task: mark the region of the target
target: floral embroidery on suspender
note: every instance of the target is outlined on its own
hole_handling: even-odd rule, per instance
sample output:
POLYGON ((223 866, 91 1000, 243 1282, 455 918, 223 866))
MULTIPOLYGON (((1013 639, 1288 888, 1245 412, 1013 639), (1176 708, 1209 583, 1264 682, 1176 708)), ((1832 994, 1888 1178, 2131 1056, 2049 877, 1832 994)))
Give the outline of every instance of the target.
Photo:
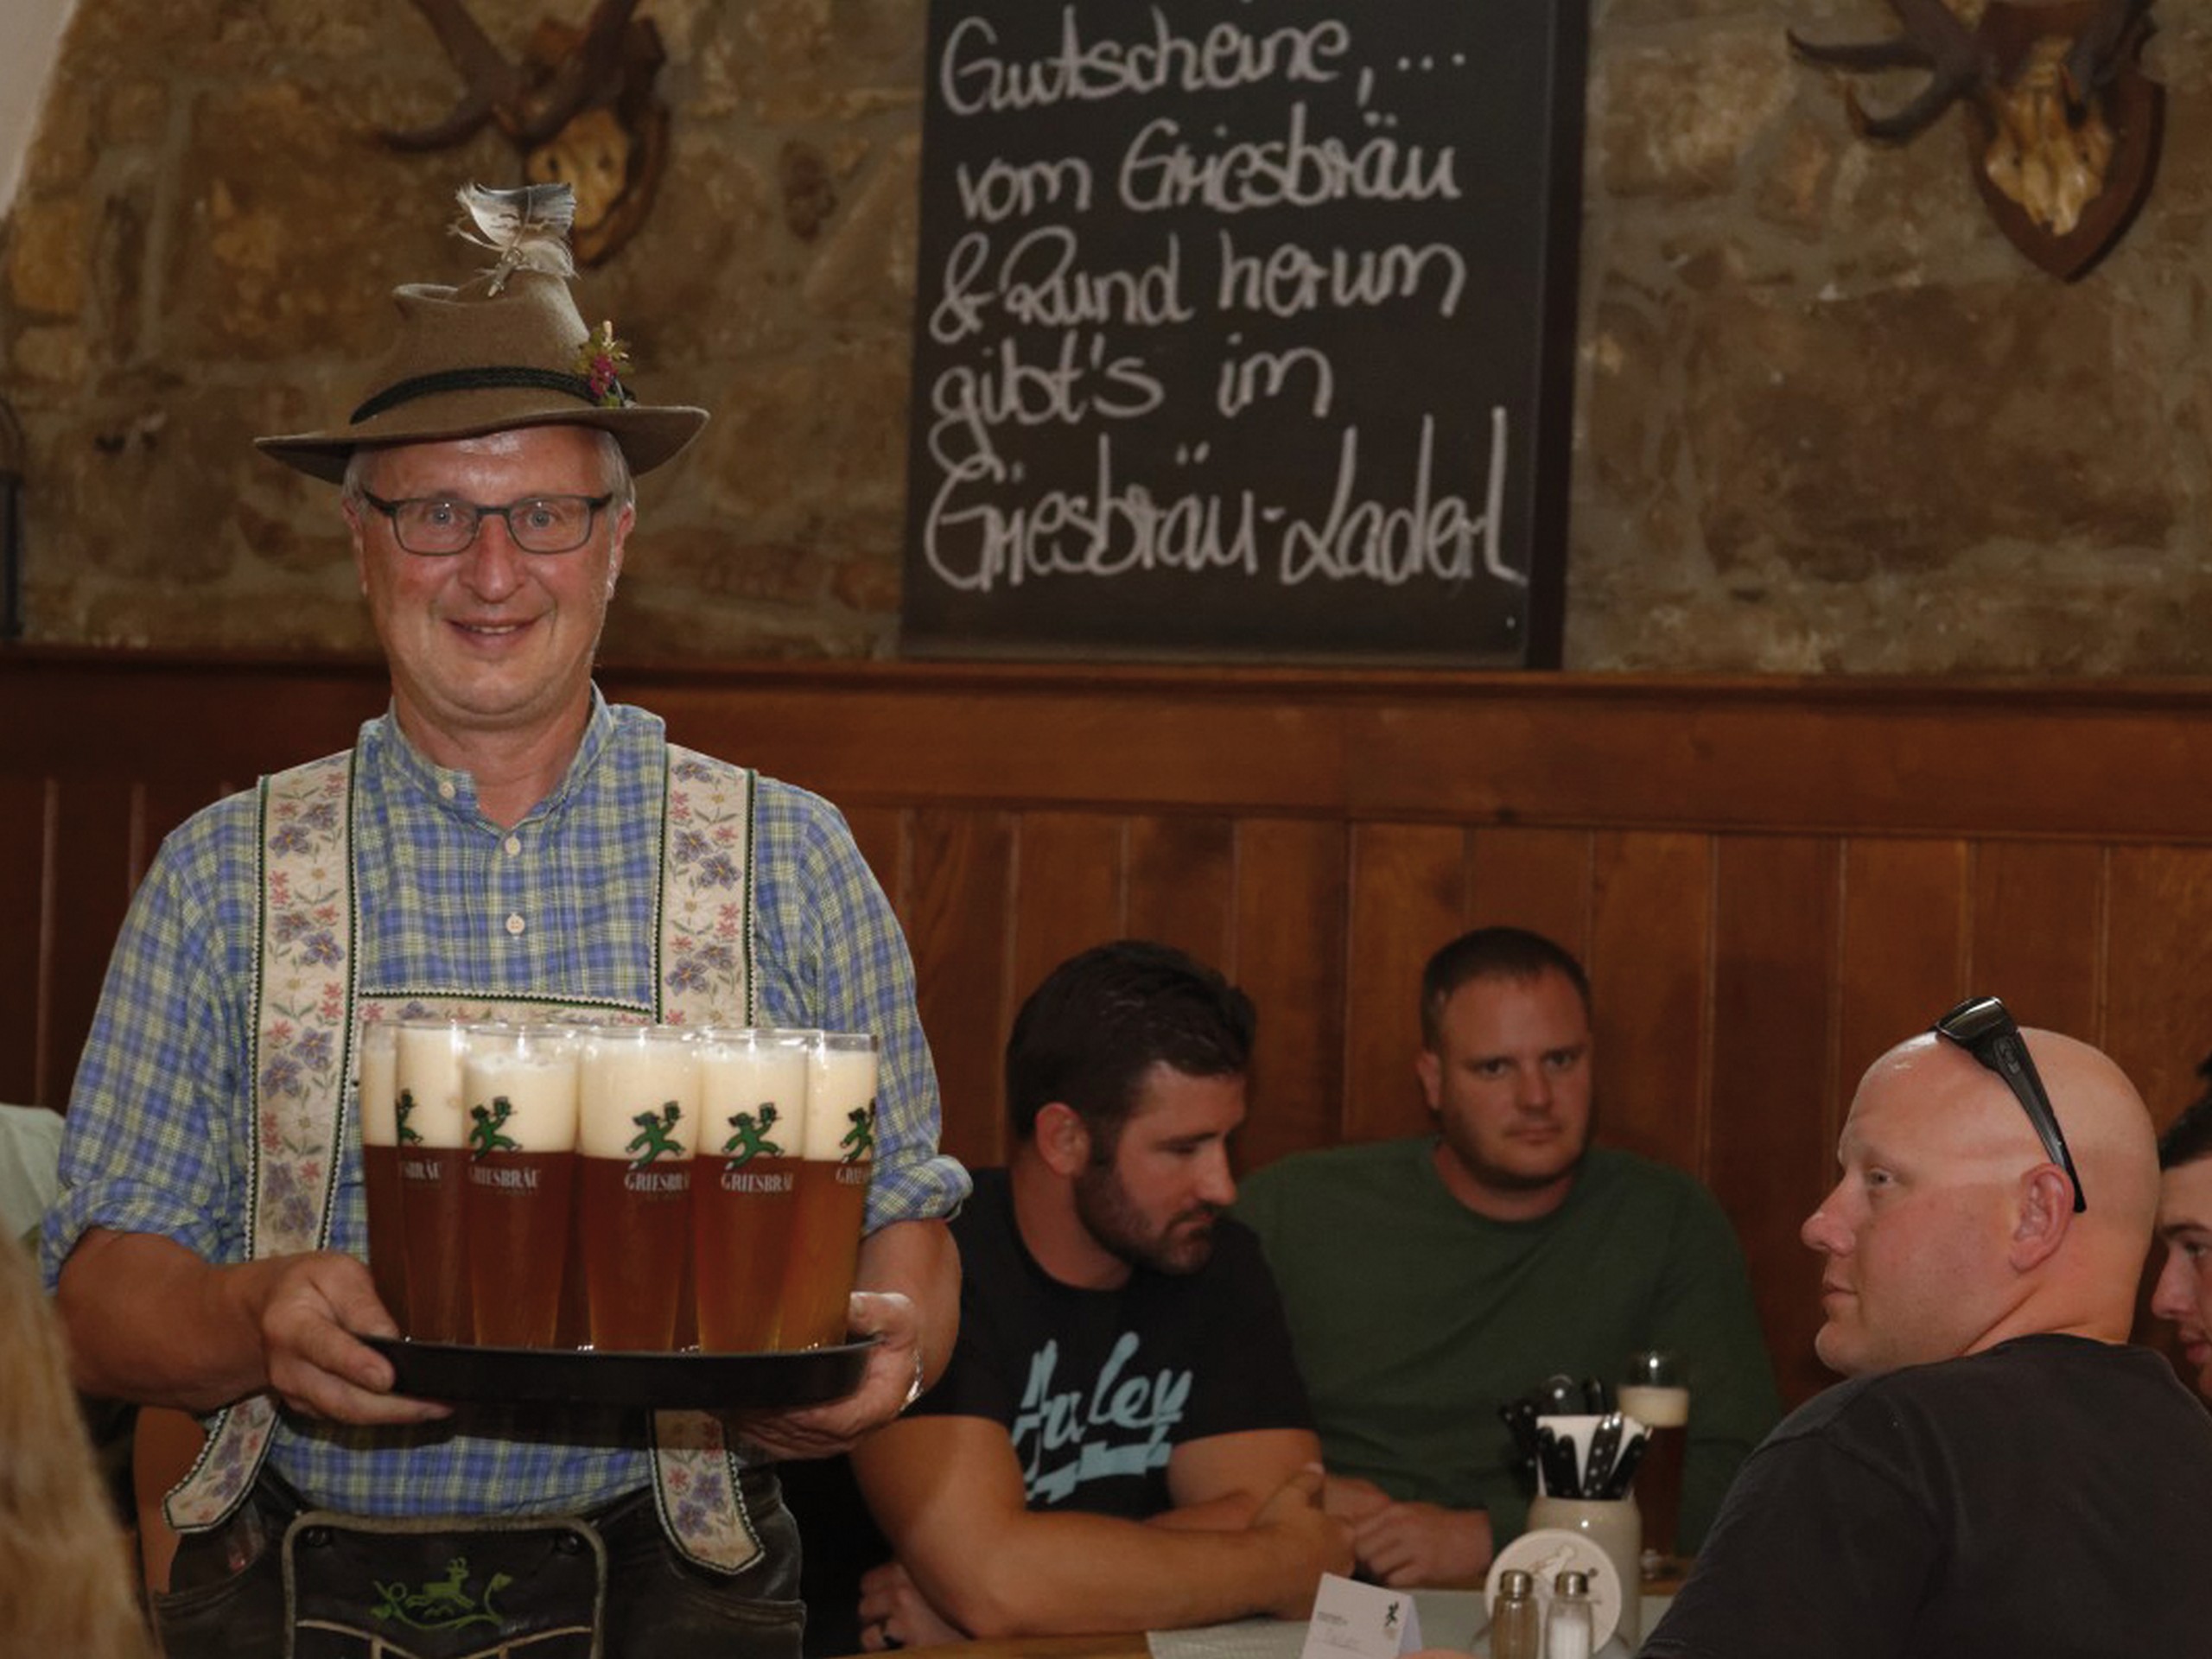
MULTIPOLYGON (((259 791, 257 854, 259 877, 250 1056, 254 1122, 247 1171, 249 1255, 255 1257, 315 1249, 327 1244, 346 1118, 343 1102, 352 1071, 350 1018, 357 930, 350 833, 353 757, 348 752, 264 779, 259 791)), ((269 1396, 261 1394, 219 1413, 194 1466, 166 1499, 168 1518, 180 1530, 203 1530, 225 1520, 248 1492, 264 1458, 276 1414, 269 1396)))
MULTIPOLYGON (((671 744, 664 817, 661 907, 657 932, 664 1020, 680 1024, 755 1023, 753 829, 757 775, 671 744)), ((703 1411, 661 1411, 653 1414, 656 1497, 665 1531, 698 1564, 728 1573, 740 1570, 756 1560, 761 1549, 744 1506, 734 1458, 720 1420, 703 1411)))
POLYGON ((753 979, 754 871, 751 849, 757 774, 671 745, 663 832, 663 887, 658 930, 664 1019, 673 1024, 753 1023, 756 1004, 753 979))

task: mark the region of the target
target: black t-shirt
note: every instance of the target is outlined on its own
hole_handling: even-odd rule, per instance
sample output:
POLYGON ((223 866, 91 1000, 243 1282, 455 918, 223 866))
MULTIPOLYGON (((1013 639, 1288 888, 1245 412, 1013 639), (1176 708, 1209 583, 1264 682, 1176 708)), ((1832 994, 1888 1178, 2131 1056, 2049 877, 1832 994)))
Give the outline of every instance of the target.
POLYGON ((951 1224, 964 1271, 959 1339, 944 1376, 908 1414, 981 1416, 1005 1425, 1016 1447, 1031 1510, 1067 1509, 1141 1519, 1172 1507, 1166 1468, 1174 1446, 1220 1434, 1274 1428, 1310 1428, 1313 1421, 1274 1282, 1251 1230, 1228 1216, 1216 1223, 1212 1255, 1198 1272, 1174 1276, 1140 1268, 1116 1290, 1074 1289, 1050 1277, 1032 1258, 1017 1230, 1007 1171, 977 1172, 975 1193, 951 1224))
MULTIPOLYGON (((1032 1509, 1067 1509, 1141 1519, 1171 1507, 1165 1468, 1175 1446, 1220 1434, 1313 1425, 1275 1286, 1251 1230, 1226 1216, 1217 1222, 1211 1259, 1194 1274, 1170 1275, 1140 1268, 1116 1291, 1077 1290, 1049 1278, 1029 1255, 1015 1224, 1007 1171, 976 1171, 974 1193, 950 1225, 962 1259, 961 1330, 940 1382, 909 1409, 908 1415, 975 1415, 1002 1423, 1014 1441, 1032 1509)), ((860 1576, 891 1553, 868 1516, 846 1459, 783 1465, 784 1495, 801 1526, 809 1656, 853 1654, 860 1646, 855 1606, 860 1576)))
POLYGON ((2207 1652, 2212 1638, 2212 1419, 2154 1352, 2049 1334, 2017 1339, 1974 1356, 1847 1382, 1821 1395, 1789 1417, 1742 1467, 1685 1587, 1643 1649, 1647 1659, 1822 1658, 2089 1659, 2207 1652))

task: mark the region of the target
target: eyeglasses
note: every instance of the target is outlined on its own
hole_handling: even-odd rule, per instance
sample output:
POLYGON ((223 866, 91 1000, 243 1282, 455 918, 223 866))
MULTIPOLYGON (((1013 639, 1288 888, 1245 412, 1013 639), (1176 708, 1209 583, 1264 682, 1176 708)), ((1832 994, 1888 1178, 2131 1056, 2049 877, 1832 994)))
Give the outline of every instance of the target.
POLYGON ((2016 1022, 1998 997, 1986 996, 1968 999, 1942 1017, 1932 1028, 1936 1034, 1961 1046, 1982 1065, 1999 1076, 2020 1103, 2050 1160, 2063 1169, 2073 1186, 2075 1213, 2087 1209, 2081 1181, 2050 1100, 2016 1022))
POLYGON ((364 491, 363 499, 391 520, 395 538, 404 551, 422 556, 449 556, 464 551, 474 542, 485 517, 504 518, 511 538, 525 552, 551 555, 574 550, 589 538, 597 514, 613 499, 611 493, 594 497, 567 494, 532 496, 502 505, 484 505, 445 496, 387 500, 364 491))

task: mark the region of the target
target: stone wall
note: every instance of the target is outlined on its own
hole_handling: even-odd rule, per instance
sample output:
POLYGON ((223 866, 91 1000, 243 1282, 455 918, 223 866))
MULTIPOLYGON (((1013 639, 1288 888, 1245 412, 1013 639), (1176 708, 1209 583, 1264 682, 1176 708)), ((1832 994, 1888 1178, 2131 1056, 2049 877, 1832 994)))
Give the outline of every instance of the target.
MULTIPOLYGON (((2212 480, 2197 343, 2212 291, 2212 19, 2187 0, 2165 0, 2150 62, 2169 89, 2164 166, 2148 208, 2113 255, 2071 286, 2039 273, 1997 235, 1970 183, 1956 114, 1909 148, 1874 149, 1850 137, 1833 83, 1788 58, 1783 26, 1829 39, 1884 33, 1891 14, 1872 0, 1594 0, 1567 658, 1572 669, 2159 674, 2212 670, 2212 645, 2191 613, 2212 595, 2212 480)), ((37 640, 186 647, 370 648, 331 494, 252 454, 251 435, 318 425, 357 397, 397 281, 457 277, 467 257, 445 234, 442 198, 462 179, 512 180, 514 151, 494 132, 428 157, 384 151, 368 129, 427 123, 460 91, 420 16, 401 0, 79 0, 15 207, 0 228, 0 378, 30 438, 25 613, 37 640)), ((924 0, 650 0, 671 59, 660 83, 675 111, 671 166, 645 229, 579 293, 588 315, 618 320, 649 398, 703 403, 718 415, 693 453, 652 480, 608 652, 701 658, 895 652, 924 0)), ((552 0, 474 0, 474 15, 512 53, 552 0)), ((1910 95, 1904 75, 1867 90, 1875 105, 1910 95)))

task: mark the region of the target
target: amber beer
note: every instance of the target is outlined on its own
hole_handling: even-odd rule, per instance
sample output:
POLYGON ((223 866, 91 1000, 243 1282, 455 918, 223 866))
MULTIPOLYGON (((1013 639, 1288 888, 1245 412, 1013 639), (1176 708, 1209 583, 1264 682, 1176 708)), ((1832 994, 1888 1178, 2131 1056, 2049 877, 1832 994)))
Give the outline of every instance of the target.
POLYGON ((550 1348, 556 1344, 570 1230, 578 1121, 578 1065, 575 1038, 565 1033, 511 1024, 470 1026, 461 1084, 467 1115, 466 1238, 475 1341, 487 1346, 550 1348))
POLYGON ((854 1287, 867 1193, 873 1170, 874 1100, 878 1079, 878 1055, 872 1034, 825 1033, 810 1064, 802 1161, 798 1171, 795 1230, 785 1279, 779 1347, 791 1351, 838 1344, 847 1336, 848 1300, 854 1287))
POLYGON ((408 1020, 396 1027, 395 1120, 404 1239, 405 1332, 412 1338, 434 1342, 468 1342, 473 1335, 466 1262, 464 1193, 467 1153, 461 1096, 465 1033, 461 1024, 446 1020, 408 1020))
POLYGON ((692 1256, 692 1172, 699 1117, 699 1072, 696 1047, 681 1030, 662 1027, 609 1028, 588 1033, 580 1042, 579 1219, 591 1346, 599 1351, 669 1351, 675 1348, 692 1256))
POLYGON ((1631 1357, 1629 1377, 1618 1388, 1618 1408, 1649 1429, 1649 1440, 1634 1479, 1634 1491, 1643 1519, 1643 1566, 1647 1576, 1667 1570, 1677 1554, 1677 1532, 1691 1396, 1669 1356, 1645 1352, 1631 1357))
POLYGON ((397 1032, 389 1022, 372 1021, 362 1027, 359 1040, 359 1058, 356 1109, 360 1129, 367 1251, 377 1294, 404 1332, 408 1327, 404 1225, 397 1107, 397 1032))
POLYGON ((695 1194, 697 1321, 701 1348, 719 1352, 760 1352, 777 1347, 783 1287, 796 1218, 797 1179, 807 1099, 809 1062, 822 1034, 813 1031, 733 1028, 703 1033, 699 1047, 702 1123, 695 1194))

